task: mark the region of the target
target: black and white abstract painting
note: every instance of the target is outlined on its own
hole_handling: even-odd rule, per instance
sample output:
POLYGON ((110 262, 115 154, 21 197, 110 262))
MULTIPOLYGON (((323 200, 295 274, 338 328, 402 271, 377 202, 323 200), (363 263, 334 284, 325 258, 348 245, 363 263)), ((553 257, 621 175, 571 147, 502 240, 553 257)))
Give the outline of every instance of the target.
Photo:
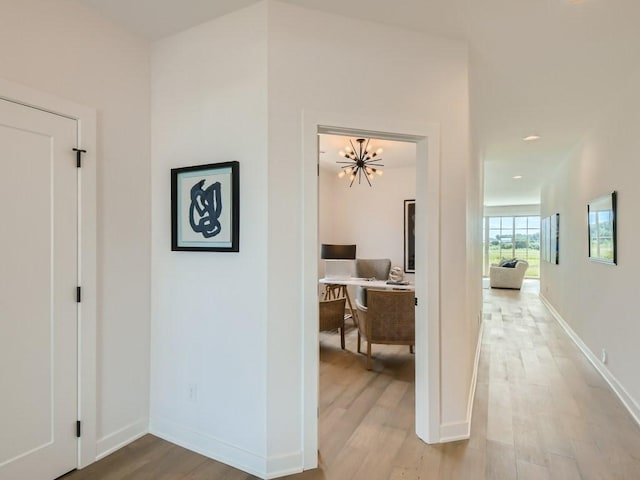
POLYGON ((172 219, 172 250, 235 252, 239 252, 239 162, 219 163, 171 169, 172 219))

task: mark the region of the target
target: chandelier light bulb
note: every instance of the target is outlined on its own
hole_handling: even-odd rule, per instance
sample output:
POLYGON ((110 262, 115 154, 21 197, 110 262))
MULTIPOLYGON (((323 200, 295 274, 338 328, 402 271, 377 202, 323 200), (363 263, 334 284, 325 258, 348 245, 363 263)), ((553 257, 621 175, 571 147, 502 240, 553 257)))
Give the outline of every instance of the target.
POLYGON ((376 174, 382 176, 382 172, 378 167, 385 166, 381 163, 382 159, 378 157, 382 152, 382 147, 376 151, 371 143, 371 139, 357 138, 358 139, 349 140, 349 144, 344 149, 339 151, 340 156, 345 158, 345 161, 337 161, 342 171, 338 174, 339 178, 349 177, 351 187, 357 178, 358 184, 362 183, 363 178, 369 186, 372 186, 372 180, 376 174))

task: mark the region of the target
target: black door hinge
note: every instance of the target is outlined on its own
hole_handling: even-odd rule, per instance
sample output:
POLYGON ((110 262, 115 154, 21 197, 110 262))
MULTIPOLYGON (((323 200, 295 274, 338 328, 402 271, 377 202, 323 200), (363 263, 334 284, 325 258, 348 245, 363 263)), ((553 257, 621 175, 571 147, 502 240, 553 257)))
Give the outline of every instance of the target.
POLYGON ((76 423, 76 434, 77 438, 80 438, 81 436, 81 421, 78 420, 76 423))
POLYGON ((73 152, 74 150, 76 153, 76 164, 77 168, 81 168, 82 157, 82 153, 86 153, 86 150, 82 149, 73 148, 73 152))
POLYGON ((81 303, 81 288, 79 285, 77 288, 77 303, 81 303))
POLYGON ((414 297, 415 302, 415 306, 418 306, 418 298, 416 297, 414 297))

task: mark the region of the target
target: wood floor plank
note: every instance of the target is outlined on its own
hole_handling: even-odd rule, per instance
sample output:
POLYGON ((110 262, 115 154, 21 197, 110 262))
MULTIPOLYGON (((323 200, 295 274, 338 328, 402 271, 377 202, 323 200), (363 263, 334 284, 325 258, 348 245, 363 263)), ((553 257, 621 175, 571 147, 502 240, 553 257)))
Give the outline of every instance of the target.
MULTIPOLYGON (((420 477, 420 471, 423 463, 426 457, 435 455, 429 450, 437 450, 427 445, 413 433, 408 433, 405 438, 403 443, 395 456, 391 461, 393 468, 389 478, 416 479, 420 477)), ((436 463, 431 460, 431 464, 436 463)))
POLYGON ((549 480, 549 473, 547 467, 518 460, 517 463, 517 480, 549 480))
POLYGON ((508 383, 504 381, 492 380, 489 386, 489 403, 487 425, 487 439, 511 445, 514 443, 513 422, 510 391, 508 383))
POLYGON ((496 480, 513 479, 517 478, 517 471, 515 453, 513 445, 509 445, 488 439, 486 449, 486 464, 485 471, 487 480, 496 480))
POLYGON ((517 460, 522 462, 535 464, 546 467, 546 454, 542 445, 534 417, 527 415, 519 415, 513 417, 515 450, 517 460))
POLYGON ((477 449, 468 445, 464 452, 459 470, 459 478, 469 480, 486 480, 486 460, 485 449, 477 449))
POLYGON ((372 478, 387 478, 390 474, 393 467, 392 461, 397 454, 407 435, 407 432, 402 430, 388 427, 382 427, 381 432, 376 438, 376 442, 374 448, 370 449, 368 454, 352 478, 355 480, 369 480, 372 478))
POLYGON ((549 476, 551 480, 581 480, 581 476, 578 469, 575 459, 570 457, 549 453, 547 456, 549 468, 549 476))

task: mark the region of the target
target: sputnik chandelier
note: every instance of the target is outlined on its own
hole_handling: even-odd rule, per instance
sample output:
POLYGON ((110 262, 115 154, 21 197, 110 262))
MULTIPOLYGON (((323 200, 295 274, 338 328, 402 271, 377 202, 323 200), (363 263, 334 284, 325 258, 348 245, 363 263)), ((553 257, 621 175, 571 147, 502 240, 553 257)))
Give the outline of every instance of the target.
POLYGON ((378 156, 382 154, 382 147, 373 152, 373 148, 370 144, 370 139, 359 138, 355 141, 360 145, 356 148, 351 140, 345 150, 339 152, 340 156, 349 160, 347 161, 338 161, 337 164, 345 164, 338 175, 340 179, 346 176, 350 179, 350 188, 352 185, 357 177, 360 185, 363 175, 370 187, 374 174, 382 175, 383 171, 379 167, 385 166, 378 162, 383 159, 378 156))

